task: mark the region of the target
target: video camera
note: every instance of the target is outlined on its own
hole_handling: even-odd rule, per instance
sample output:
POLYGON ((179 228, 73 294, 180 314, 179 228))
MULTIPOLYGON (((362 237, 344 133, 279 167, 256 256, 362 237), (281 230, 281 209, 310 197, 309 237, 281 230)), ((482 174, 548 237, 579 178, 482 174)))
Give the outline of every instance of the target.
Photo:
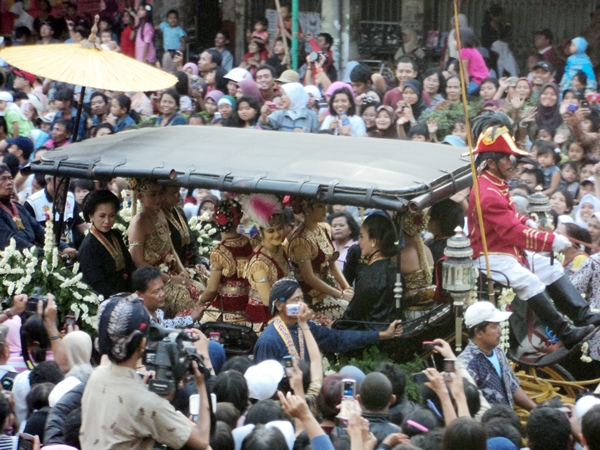
POLYGON ((154 371, 156 375, 148 382, 149 390, 159 395, 169 395, 175 392, 179 383, 188 373, 193 375, 192 361, 196 361, 200 371, 206 378, 210 377, 210 371, 205 368, 202 355, 197 354, 196 348, 191 344, 198 339, 183 330, 165 328, 157 324, 149 324, 147 342, 143 361, 146 369, 154 371))

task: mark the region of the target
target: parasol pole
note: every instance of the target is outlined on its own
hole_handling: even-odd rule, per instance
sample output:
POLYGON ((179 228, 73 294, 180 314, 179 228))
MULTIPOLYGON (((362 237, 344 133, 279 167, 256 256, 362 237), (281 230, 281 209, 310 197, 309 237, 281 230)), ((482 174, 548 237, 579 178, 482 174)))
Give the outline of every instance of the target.
MULTIPOLYGON (((74 135, 72 138, 72 143, 77 142, 78 138, 78 134, 81 118, 86 89, 86 87, 82 86, 76 115, 74 135)), ((97 35, 99 19, 99 15, 96 15, 94 19, 94 24, 91 29, 90 35, 87 40, 94 46, 97 42, 97 35)))
POLYGON ((72 143, 73 143, 77 142, 78 138, 78 132, 81 119, 86 88, 85 86, 82 86, 78 105, 76 119, 75 118, 74 134, 72 138, 72 143))
POLYGON ((495 298, 493 288, 493 282, 491 278, 491 271, 486 236, 483 221, 483 215, 480 202, 480 195, 473 151, 473 146, 467 101, 466 79, 462 62, 461 51, 460 31, 458 15, 459 7, 459 0, 454 0, 455 40, 456 38, 462 93, 462 102, 464 110, 469 153, 476 207, 486 267, 486 274, 488 278, 488 293, 491 302, 495 304, 495 298))
POLYGON ((289 51, 287 41, 285 26, 282 14, 281 13, 281 9, 280 0, 275 0, 279 21, 281 29, 281 34, 283 41, 285 52, 286 57, 288 57, 288 63, 286 64, 289 69, 290 66, 289 55, 289 51))

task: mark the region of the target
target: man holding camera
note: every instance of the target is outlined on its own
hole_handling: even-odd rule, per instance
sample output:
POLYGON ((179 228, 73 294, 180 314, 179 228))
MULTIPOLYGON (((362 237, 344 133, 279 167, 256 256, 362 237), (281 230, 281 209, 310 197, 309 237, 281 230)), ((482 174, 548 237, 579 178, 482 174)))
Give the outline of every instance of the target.
POLYGON ((308 320, 312 313, 303 300, 303 295, 300 286, 296 280, 285 278, 273 283, 269 299, 269 308, 275 319, 262 333, 256 343, 254 350, 254 359, 255 363, 270 359, 281 361, 283 357, 289 355, 295 358, 309 360, 308 352, 305 341, 303 330, 309 328, 322 352, 346 352, 364 347, 382 340, 391 339, 402 334, 402 328, 399 321, 392 322, 386 330, 381 332, 373 331, 338 330, 325 327, 308 320))
MULTIPOLYGON (((168 400, 150 392, 136 371, 140 359, 144 355, 150 317, 140 298, 132 295, 124 297, 115 296, 100 306, 98 328, 100 353, 108 355, 112 364, 97 368, 88 381, 82 400, 82 424, 80 432, 81 448, 115 449, 153 449, 156 441, 175 449, 181 448, 185 445, 193 449, 207 449, 209 445, 210 423, 209 403, 204 378, 195 362, 192 363, 195 382, 201 398, 198 419, 196 425, 177 412, 168 400)), ((199 353, 206 353, 207 340, 196 330, 190 330, 200 339, 193 344, 199 353)))

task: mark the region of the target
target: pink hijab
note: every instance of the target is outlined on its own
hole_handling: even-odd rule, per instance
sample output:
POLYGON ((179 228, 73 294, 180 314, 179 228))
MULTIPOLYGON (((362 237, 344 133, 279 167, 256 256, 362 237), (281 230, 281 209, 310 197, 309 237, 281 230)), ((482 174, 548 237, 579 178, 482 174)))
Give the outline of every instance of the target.
POLYGON ((249 96, 254 98, 258 101, 261 106, 264 102, 261 92, 257 84, 252 80, 243 80, 238 83, 244 96, 249 96))
POLYGON ((190 68, 192 70, 192 74, 194 75, 198 75, 199 69, 197 65, 197 64, 192 63, 188 63, 183 66, 183 71, 185 72, 187 68, 190 68))
POLYGON ((342 88, 348 88, 354 97, 356 97, 356 95, 353 88, 351 84, 346 83, 339 81, 337 81, 333 83, 326 89, 325 96, 330 97, 338 90, 342 88))

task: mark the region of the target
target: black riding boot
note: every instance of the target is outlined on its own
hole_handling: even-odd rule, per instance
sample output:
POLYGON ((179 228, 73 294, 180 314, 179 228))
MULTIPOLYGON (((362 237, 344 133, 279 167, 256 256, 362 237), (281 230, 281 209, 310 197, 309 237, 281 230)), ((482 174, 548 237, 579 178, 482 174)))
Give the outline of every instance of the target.
POLYGON ((547 291, 558 310, 570 318, 576 326, 592 325, 596 326, 600 326, 600 314, 591 312, 590 307, 588 303, 571 283, 568 276, 565 274, 559 279, 547 287, 547 291))
POLYGON ((594 326, 590 325, 582 327, 574 327, 560 314, 554 306, 547 292, 545 291, 537 295, 528 299, 528 303, 540 320, 552 330, 563 343, 566 348, 571 348, 577 344, 594 330, 594 326))

